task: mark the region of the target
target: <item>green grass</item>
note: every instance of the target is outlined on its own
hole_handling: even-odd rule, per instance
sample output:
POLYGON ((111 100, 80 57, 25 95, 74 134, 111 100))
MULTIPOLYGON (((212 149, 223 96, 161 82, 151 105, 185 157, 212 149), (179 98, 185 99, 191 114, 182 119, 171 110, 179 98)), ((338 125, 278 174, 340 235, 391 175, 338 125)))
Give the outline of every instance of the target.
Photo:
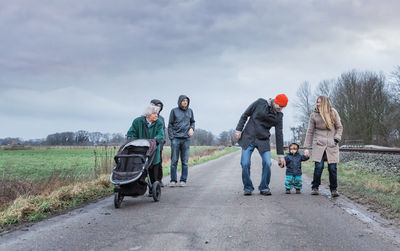
POLYGON ((20 150, 0 151, 0 175, 8 180, 15 179, 25 179, 35 181, 48 179, 55 176, 63 178, 75 178, 84 177, 89 174, 93 174, 95 159, 94 151, 96 150, 98 154, 103 155, 107 152, 114 154, 118 150, 113 148, 73 148, 52 148, 48 149, 44 148, 36 148, 32 150, 20 150))
MULTIPOLYGON (((109 181, 109 172, 92 176, 91 180, 84 179, 75 181, 65 186, 55 187, 51 193, 47 193, 35 195, 20 195, 13 201, 3 205, 0 209, 0 232, 4 231, 7 227, 13 224, 26 221, 35 221, 43 219, 55 212, 69 208, 75 207, 89 201, 109 195, 113 192, 113 187, 109 181)), ((0 151, 1 167, 4 175, 12 173, 12 179, 28 179, 39 182, 49 177, 53 177, 54 173, 74 175, 78 176, 86 174, 91 174, 95 168, 95 159, 93 149, 83 148, 79 149, 67 148, 58 148, 56 149, 41 149, 18 151, 0 151), (12 167, 12 172, 8 169, 12 167)), ((189 162, 189 166, 196 165, 235 151, 240 149, 235 147, 227 147, 221 150, 216 147, 191 147, 189 162)), ((164 151, 167 164, 170 151, 169 147, 165 147, 164 151)), ((170 165, 164 165, 164 175, 168 175, 170 165)), ((110 152, 105 153, 103 151, 101 157, 110 156, 110 152)), ((98 158, 97 162, 103 162, 103 158, 98 158)), ((11 177, 9 176, 4 176, 3 179, 11 177)))
MULTIPOLYGON (((347 197, 357 202, 368 206, 372 211, 376 211, 386 218, 391 219, 395 219, 400 222, 400 176, 395 176, 389 177, 381 174, 368 172, 355 167, 357 165, 363 164, 353 161, 343 163, 338 163, 337 171, 338 181, 338 190, 347 197)), ((310 161, 302 162, 302 167, 303 173, 312 178, 313 176, 314 162, 310 161)), ((327 163, 325 165, 322 176, 322 185, 329 185, 329 173, 327 169, 327 163)), ((277 159, 276 153, 272 156, 277 159)))

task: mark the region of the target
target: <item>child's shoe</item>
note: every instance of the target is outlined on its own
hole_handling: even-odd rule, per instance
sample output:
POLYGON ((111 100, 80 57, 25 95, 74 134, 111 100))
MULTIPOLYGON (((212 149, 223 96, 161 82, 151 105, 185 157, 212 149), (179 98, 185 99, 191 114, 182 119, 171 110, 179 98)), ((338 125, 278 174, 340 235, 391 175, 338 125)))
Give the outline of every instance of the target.
POLYGON ((301 194, 301 190, 300 189, 296 189, 296 194, 301 194))
POLYGON ((286 189, 286 192, 284 193, 289 194, 291 193, 290 189, 286 189))

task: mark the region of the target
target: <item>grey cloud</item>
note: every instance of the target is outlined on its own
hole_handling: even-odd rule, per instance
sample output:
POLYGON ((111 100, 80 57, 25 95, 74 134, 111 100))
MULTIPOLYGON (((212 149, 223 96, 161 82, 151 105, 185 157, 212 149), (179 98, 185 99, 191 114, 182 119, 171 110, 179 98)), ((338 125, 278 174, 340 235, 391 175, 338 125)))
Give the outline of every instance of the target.
MULTIPOLYGON (((168 117, 169 110, 175 106, 177 97, 181 94, 192 96, 198 127, 217 132, 234 127, 242 111, 257 97, 272 97, 278 93, 285 92, 293 99, 298 84, 306 80, 316 83, 327 78, 335 78, 342 72, 357 67, 380 71, 393 67, 400 55, 400 49, 397 42, 400 37, 399 27, 400 19, 396 12, 400 6, 399 1, 260 1, 102 1, 86 0, 75 3, 68 1, 29 1, 17 0, 0 3, 0 107, 0 118, 17 124, 20 118, 35 117, 44 121, 53 118, 71 126, 80 124, 98 130, 97 126, 107 117, 107 130, 122 131, 152 98, 159 98, 167 104, 163 116, 168 117)), ((292 124, 290 120, 295 112, 288 107, 284 119, 292 124)), ((11 133, 12 127, 3 130, 11 133)), ((62 126, 50 123, 54 127, 62 126)))

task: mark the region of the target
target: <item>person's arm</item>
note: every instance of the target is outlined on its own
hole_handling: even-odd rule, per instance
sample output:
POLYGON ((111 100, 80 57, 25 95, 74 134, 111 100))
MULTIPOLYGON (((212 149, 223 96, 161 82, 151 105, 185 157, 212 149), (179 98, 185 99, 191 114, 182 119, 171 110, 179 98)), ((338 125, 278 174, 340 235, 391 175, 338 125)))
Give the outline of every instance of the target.
POLYGON ((190 128, 194 130, 193 131, 195 130, 195 121, 193 111, 191 108, 191 113, 190 124, 190 128))
POLYGON ((286 167, 289 163, 290 165, 290 158, 287 156, 284 157, 286 163, 286 167))
POLYGON ((175 121, 174 110, 173 108, 170 113, 168 127, 168 136, 171 141, 174 138, 173 125, 175 121))
POLYGON ((275 127, 276 145, 277 150, 277 154, 279 158, 284 158, 283 138, 283 113, 278 113, 277 117, 278 115, 279 117, 277 123, 275 127))
POLYGON ((334 136, 334 139, 336 144, 340 142, 342 136, 343 128, 340 118, 340 117, 337 111, 335 109, 334 112, 336 117, 335 122, 335 124, 336 132, 334 136))
POLYGON ((301 155, 301 161, 306 161, 310 158, 309 157, 305 155, 301 155))
POLYGON ((306 134, 304 145, 305 148, 311 148, 312 146, 312 141, 315 128, 315 123, 313 113, 310 116, 309 120, 308 127, 306 134))
POLYGON ((132 122, 132 124, 127 133, 127 139, 131 139, 134 140, 138 138, 137 133, 137 123, 135 123, 136 119, 132 122))
POLYGON ((164 136, 163 123, 160 119, 156 125, 156 134, 155 138, 158 143, 161 144, 164 142, 164 136))
POLYGON ((195 128, 195 122, 193 113, 192 109, 190 109, 191 113, 190 122, 190 128, 188 132, 189 137, 193 136, 195 128))
POLYGON ((238 123, 236 127, 236 131, 235 135, 237 139, 239 139, 241 138, 241 134, 245 124, 247 121, 248 117, 250 117, 253 113, 255 109, 257 104, 256 104, 258 100, 254 102, 245 110, 245 111, 241 116, 238 123))

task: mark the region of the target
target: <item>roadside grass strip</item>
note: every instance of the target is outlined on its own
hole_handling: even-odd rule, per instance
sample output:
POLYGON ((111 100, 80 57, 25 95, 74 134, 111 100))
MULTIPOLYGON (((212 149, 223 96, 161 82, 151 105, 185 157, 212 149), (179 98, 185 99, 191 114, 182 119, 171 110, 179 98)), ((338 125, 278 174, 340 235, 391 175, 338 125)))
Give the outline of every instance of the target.
MULTIPOLYGON (((88 173, 96 175, 89 175, 92 179, 75 179, 66 185, 59 185, 66 182, 61 181, 55 183, 50 192, 48 187, 42 194, 28 195, 30 194, 20 194, 13 201, 3 204, 0 209, 0 232, 5 231, 7 227, 17 223, 41 220, 55 213, 60 212, 109 195, 113 193, 113 186, 109 180, 110 171, 112 167, 106 167, 99 165, 101 168, 92 167, 92 168, 85 166, 84 168, 88 173)), ((191 151, 189 161, 189 166, 196 165, 214 159, 218 158, 226 154, 239 150, 239 148, 233 147, 226 147, 222 149, 218 149, 218 147, 191 147, 191 151)), ((166 160, 164 167, 164 176, 169 174, 170 160, 166 160)), ((16 181, 21 177, 15 169, 12 178, 16 181)), ((166 154, 163 159, 169 159, 168 153, 170 147, 166 147, 166 154)), ((31 175, 32 180, 38 181, 38 174, 31 175)), ((23 166, 22 170, 25 175, 25 170, 30 167, 23 166)), ((7 178, 3 170, 3 181, 7 178)), ((97 159, 96 162, 105 162, 101 159, 97 159)), ((42 168, 42 173, 47 174, 46 170, 42 168)), ((54 174, 44 177, 54 177, 54 174)), ((14 152, 14 157, 19 158, 14 152)), ((76 172, 81 174, 82 172, 74 170, 76 172)), ((34 156, 39 156, 35 152, 34 156)), ((93 159, 92 166, 95 165, 93 159)), ((40 166, 37 162, 35 165, 40 166)), ((35 171, 39 171, 36 167, 35 171)), ((29 153, 23 153, 24 155, 29 153)), ((68 177, 67 181, 70 181, 68 177)))
MULTIPOLYGON (((366 206, 372 211, 380 214, 387 219, 391 219, 400 224, 400 177, 397 175, 390 176, 377 173, 373 173, 367 170, 360 168, 364 163, 353 161, 347 162, 339 162, 337 170, 338 182, 338 191, 350 199, 366 206)), ((314 162, 310 161, 302 162, 302 167, 303 173, 312 178, 314 169, 314 162)), ((325 165, 322 177, 322 186, 329 186, 329 173, 327 169, 327 163, 325 165)), ((274 159, 278 159, 275 153, 274 155, 273 153, 274 159)))

